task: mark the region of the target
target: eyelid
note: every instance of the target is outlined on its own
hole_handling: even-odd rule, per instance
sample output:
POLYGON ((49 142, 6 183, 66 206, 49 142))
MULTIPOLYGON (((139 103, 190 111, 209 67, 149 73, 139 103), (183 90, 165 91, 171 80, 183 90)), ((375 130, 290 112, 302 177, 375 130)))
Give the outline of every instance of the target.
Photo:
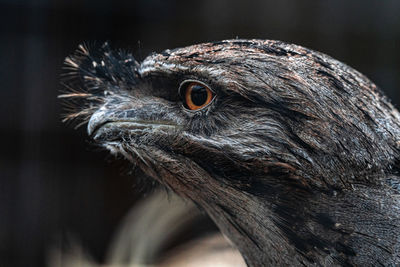
POLYGON ((210 86, 205 83, 198 80, 192 79, 187 79, 180 83, 179 87, 178 88, 178 93, 180 97, 182 97, 184 96, 184 92, 182 92, 183 86, 188 83, 192 83, 193 82, 198 83, 204 86, 210 90, 214 95, 216 95, 215 91, 213 89, 212 90, 210 86))

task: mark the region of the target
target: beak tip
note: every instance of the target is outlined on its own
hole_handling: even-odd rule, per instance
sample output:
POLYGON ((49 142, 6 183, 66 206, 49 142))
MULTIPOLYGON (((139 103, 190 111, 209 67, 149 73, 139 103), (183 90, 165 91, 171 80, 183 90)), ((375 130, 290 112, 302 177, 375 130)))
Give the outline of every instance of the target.
POLYGON ((101 111, 93 114, 89 120, 87 127, 87 132, 89 137, 93 137, 93 136, 101 124, 102 126, 103 122, 104 124, 105 112, 101 111))
POLYGON ((90 119, 88 124, 87 127, 87 133, 89 137, 91 137, 94 131, 95 127, 94 126, 94 122, 93 124, 92 119, 90 119))

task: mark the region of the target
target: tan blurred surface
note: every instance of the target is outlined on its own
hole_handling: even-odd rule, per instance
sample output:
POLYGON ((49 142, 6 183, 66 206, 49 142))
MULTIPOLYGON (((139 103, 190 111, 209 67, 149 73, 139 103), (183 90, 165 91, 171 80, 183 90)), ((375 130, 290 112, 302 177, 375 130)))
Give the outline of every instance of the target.
POLYGON ((185 244, 185 245, 172 251, 165 260, 161 262, 159 266, 166 267, 201 267, 211 266, 220 267, 229 266, 236 267, 247 266, 239 252, 231 246, 227 240, 220 234, 216 234, 201 239, 193 241, 189 244, 185 244))
POLYGON ((179 239, 188 232, 195 232, 199 231, 198 225, 204 224, 204 214, 192 203, 184 200, 172 193, 160 190, 149 195, 132 208, 120 224, 109 247, 104 264, 100 264, 94 260, 78 240, 71 240, 70 250, 54 247, 48 253, 48 266, 53 267, 184 267, 210 266, 221 267, 228 266, 237 267, 246 266, 241 255, 224 236, 213 228, 207 230, 207 227, 199 232, 198 236, 185 240, 179 239))

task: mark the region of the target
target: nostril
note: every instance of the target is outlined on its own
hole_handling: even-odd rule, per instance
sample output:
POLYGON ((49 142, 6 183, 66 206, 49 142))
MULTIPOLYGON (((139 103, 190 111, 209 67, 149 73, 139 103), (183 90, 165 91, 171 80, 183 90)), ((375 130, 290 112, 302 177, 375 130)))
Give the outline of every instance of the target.
POLYGON ((123 117, 128 118, 132 118, 136 117, 137 113, 138 113, 137 110, 133 109, 131 109, 126 111, 118 117, 122 118, 123 117))

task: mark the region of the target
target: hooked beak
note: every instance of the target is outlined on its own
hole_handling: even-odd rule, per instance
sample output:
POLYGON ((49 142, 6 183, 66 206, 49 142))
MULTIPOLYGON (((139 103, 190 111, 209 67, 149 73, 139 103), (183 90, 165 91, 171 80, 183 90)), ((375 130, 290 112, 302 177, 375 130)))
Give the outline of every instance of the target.
POLYGON ((87 128, 88 135, 95 141, 112 141, 120 138, 124 135, 128 134, 132 137, 134 135, 140 135, 147 132, 168 131, 175 130, 180 128, 180 126, 172 122, 166 121, 149 121, 141 119, 135 118, 122 118, 114 116, 115 114, 100 109, 92 115, 89 121, 87 128))

